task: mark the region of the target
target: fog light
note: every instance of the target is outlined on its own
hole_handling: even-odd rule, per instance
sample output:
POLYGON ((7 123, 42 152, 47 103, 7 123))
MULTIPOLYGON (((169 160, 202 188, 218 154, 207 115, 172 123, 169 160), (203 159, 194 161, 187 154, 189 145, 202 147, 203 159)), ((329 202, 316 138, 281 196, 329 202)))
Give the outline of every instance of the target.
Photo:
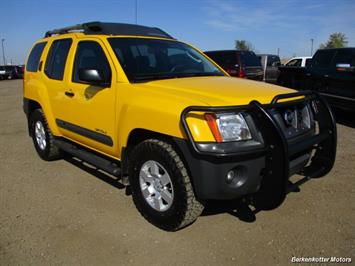
POLYGON ((239 187, 243 185, 246 182, 247 178, 247 168, 244 166, 241 165, 237 166, 228 172, 226 176, 226 183, 235 187, 239 187))
POLYGON ((232 170, 228 172, 227 175, 226 179, 227 183, 231 183, 235 176, 235 174, 234 170, 232 170))

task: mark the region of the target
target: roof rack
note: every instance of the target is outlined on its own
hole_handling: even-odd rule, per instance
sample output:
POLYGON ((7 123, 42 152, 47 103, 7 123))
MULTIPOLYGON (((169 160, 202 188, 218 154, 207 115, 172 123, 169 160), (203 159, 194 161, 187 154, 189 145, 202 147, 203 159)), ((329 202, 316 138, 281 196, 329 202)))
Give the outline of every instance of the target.
POLYGON ((45 32, 45 37, 49 37, 53 35, 58 35, 67 33, 72 32, 82 32, 89 35, 91 34, 110 35, 124 35, 141 36, 160 37, 164 38, 175 39, 174 38, 162 30, 158 28, 154 27, 150 27, 132 24, 118 23, 105 23, 96 21, 98 22, 90 22, 62 28, 49 31, 45 32))

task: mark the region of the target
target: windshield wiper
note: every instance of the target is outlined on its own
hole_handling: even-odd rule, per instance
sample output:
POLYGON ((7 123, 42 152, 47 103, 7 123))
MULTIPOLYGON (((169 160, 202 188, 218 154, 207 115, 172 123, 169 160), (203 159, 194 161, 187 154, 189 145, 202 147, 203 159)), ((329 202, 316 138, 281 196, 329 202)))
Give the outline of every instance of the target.
POLYGON ((132 81, 136 83, 139 82, 149 81, 151 80, 168 79, 177 78, 177 76, 175 75, 142 75, 140 76, 134 76, 136 77, 132 78, 132 81))
POLYGON ((221 73, 215 72, 195 72, 197 73, 191 72, 193 73, 178 73, 180 74, 179 77, 190 77, 207 76, 225 76, 221 73))
POLYGON ((149 75, 144 75, 136 76, 131 80, 134 82, 141 82, 154 80, 165 79, 181 78, 188 77, 208 76, 225 76, 221 73, 215 72, 198 72, 194 73, 174 73, 163 75, 162 74, 156 75, 155 74, 149 75))

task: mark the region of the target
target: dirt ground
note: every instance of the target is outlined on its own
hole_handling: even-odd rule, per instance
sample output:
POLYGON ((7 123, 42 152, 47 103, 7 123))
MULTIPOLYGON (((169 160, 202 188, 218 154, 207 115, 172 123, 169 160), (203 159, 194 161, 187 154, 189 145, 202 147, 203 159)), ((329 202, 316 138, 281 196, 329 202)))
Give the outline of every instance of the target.
POLYGON ((258 212, 254 215, 246 210, 239 209, 230 202, 210 203, 205 213, 193 225, 174 233, 169 233, 156 228, 144 220, 139 214, 125 188, 119 183, 104 174, 70 160, 61 160, 53 162, 44 162, 37 155, 30 139, 27 134, 25 116, 22 110, 22 80, 0 81, 0 265, 285 265, 291 263, 292 257, 350 257, 355 261, 355 116, 342 112, 338 112, 338 152, 335 166, 331 173, 321 179, 311 181, 302 186, 299 192, 289 194, 284 204, 275 210, 258 212))

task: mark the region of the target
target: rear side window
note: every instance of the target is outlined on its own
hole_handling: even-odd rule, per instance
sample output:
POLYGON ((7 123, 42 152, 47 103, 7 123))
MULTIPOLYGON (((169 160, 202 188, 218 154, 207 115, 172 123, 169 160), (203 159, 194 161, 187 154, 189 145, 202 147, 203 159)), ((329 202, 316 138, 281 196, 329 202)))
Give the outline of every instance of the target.
POLYGON ((63 78, 66 62, 68 54, 72 41, 71 39, 63 39, 61 40, 57 40, 53 42, 49 52, 48 55, 45 66, 45 72, 49 78, 58 80, 62 80, 63 78))
POLYGON ((37 43, 33 48, 29 56, 26 66, 26 70, 30 72, 37 72, 39 64, 40 59, 44 48, 46 44, 46 42, 40 42, 42 43, 37 43))
POLYGON ((74 82, 81 83, 79 76, 79 69, 96 69, 100 71, 106 81, 109 82, 111 81, 111 69, 108 61, 104 52, 101 47, 97 42, 91 41, 81 41, 78 45, 75 57, 74 67, 72 81, 74 82))
POLYGON ((277 56, 268 56, 267 66, 275 66, 272 64, 276 63, 280 63, 280 58, 277 56))
POLYGON ((321 50, 317 52, 312 61, 313 63, 313 67, 320 68, 326 68, 330 65, 330 61, 331 62, 335 52, 334 50, 321 50))
POLYGON ((337 64, 348 64, 351 66, 355 66, 355 50, 345 49, 347 50, 339 50, 336 55, 334 61, 334 66, 337 64))
POLYGON ((257 56, 256 56, 254 52, 246 51, 241 51, 240 54, 240 58, 242 65, 247 67, 256 66, 260 66, 261 68, 261 63, 257 56))
POLYGON ((302 59, 294 59, 290 61, 285 65, 287 66, 291 66, 300 67, 302 64, 302 59))

